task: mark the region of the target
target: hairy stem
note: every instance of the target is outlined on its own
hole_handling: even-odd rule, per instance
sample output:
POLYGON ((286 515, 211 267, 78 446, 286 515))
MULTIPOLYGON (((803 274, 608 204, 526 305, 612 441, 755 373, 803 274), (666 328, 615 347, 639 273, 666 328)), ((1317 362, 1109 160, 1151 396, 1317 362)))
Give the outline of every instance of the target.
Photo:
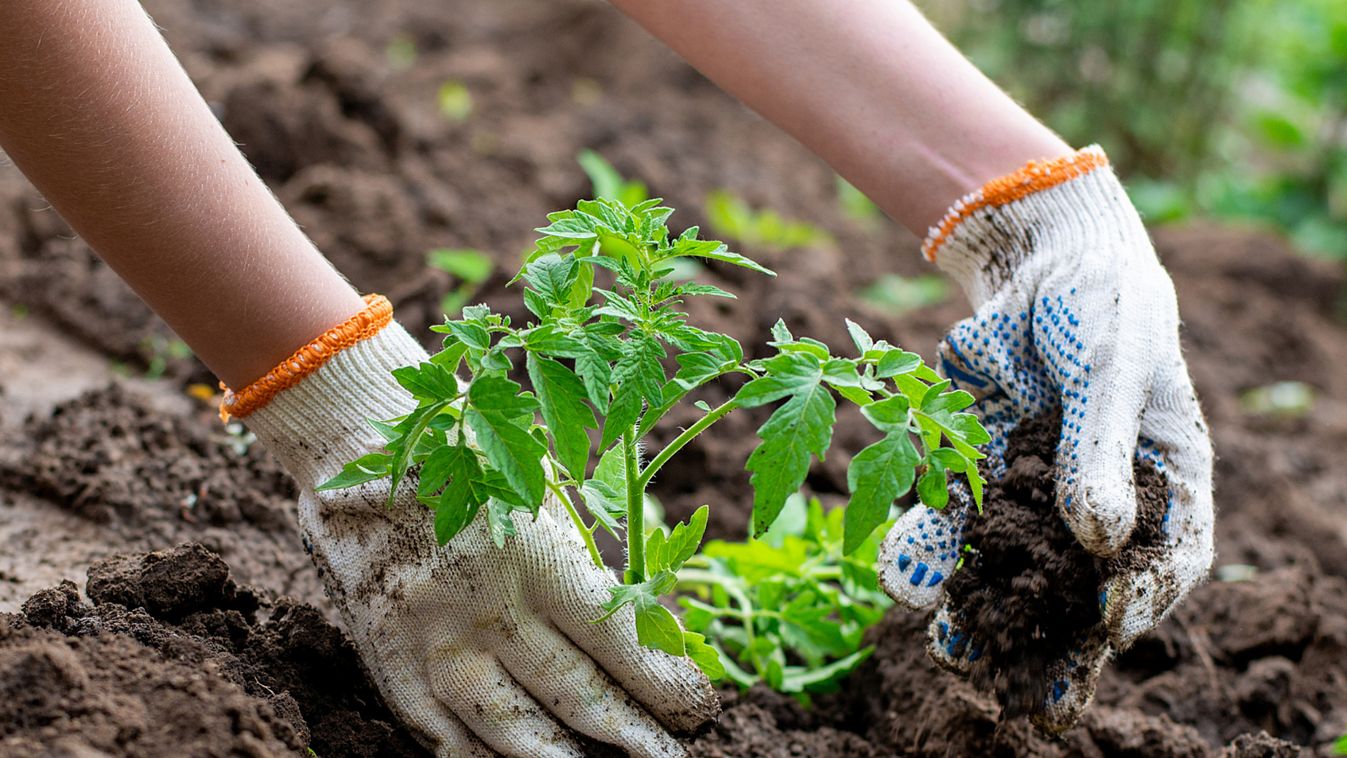
POLYGON ((683 447, 721 418, 739 406, 731 399, 713 409, 691 426, 686 429, 655 456, 639 475, 638 483, 641 491, 645 489, 654 475, 667 461, 683 447))
POLYGON ((622 442, 626 476, 627 536, 628 549, 625 582, 629 584, 645 581, 644 539, 644 483, 638 475, 639 465, 636 437, 636 426, 634 425, 623 436, 622 442))

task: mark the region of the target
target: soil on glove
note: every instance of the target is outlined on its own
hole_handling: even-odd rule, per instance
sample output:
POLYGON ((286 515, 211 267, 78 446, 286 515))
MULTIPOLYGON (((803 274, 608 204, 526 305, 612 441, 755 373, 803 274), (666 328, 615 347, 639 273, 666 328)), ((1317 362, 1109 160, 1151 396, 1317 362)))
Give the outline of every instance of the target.
MULTIPOLYGON (((858 294, 886 274, 930 275, 911 236, 880 219, 859 220, 841 210, 835 174, 775 128, 747 112, 605 4, 579 0, 430 3, 408 0, 244 0, 188 3, 146 0, 146 6, 221 119, 293 215, 356 287, 390 295, 400 321, 430 344, 442 294, 460 282, 425 265, 425 252, 437 247, 481 249, 497 268, 474 297, 519 319, 528 316, 507 281, 545 212, 570 205, 590 190, 574 156, 591 147, 679 209, 672 221, 717 233, 703 206, 707 191, 724 187, 752 205, 816 224, 833 238, 795 251, 733 243, 781 274, 775 280, 711 262, 706 280, 740 296, 691 303, 694 322, 731 334, 759 358, 779 316, 797 333, 846 346, 845 316, 887 340, 929 356, 944 329, 969 313, 954 287, 945 301, 899 313, 864 303, 858 294), (436 99, 445 82, 461 82, 473 99, 467 119, 445 118, 436 99)), ((0 646, 0 730, 16 725, 14 754, 61 753, 64 745, 88 746, 115 755, 181 755, 206 734, 222 751, 285 754, 308 742, 324 758, 349 745, 407 746, 343 647, 292 520, 293 490, 266 452, 223 432, 209 407, 182 397, 187 383, 211 380, 199 363, 162 349, 171 335, 5 161, 0 162, 0 610, 16 611, 38 589, 84 578, 92 565, 118 551, 139 554, 197 541, 222 557, 239 588, 204 593, 170 571, 157 588, 105 594, 99 579, 83 601, 68 587, 40 595, 25 618, 7 616, 0 646), (159 357, 168 380, 47 398, 75 366, 116 364, 138 375, 159 357), (82 348, 81 361, 55 360, 54 331, 82 348), (324 693, 355 693, 344 705, 306 706, 324 693), (40 321, 39 338, 14 339, 40 321)), ((1156 246, 1178 289, 1185 349, 1216 449, 1216 572, 1163 625, 1105 668, 1094 705, 1060 743, 1042 739, 1021 718, 1002 722, 996 697, 935 668, 925 656, 927 616, 894 610, 870 636, 878 649, 843 689, 808 711, 767 692, 727 693, 720 724, 691 747, 705 756, 1004 755, 1274 755, 1325 754, 1347 727, 1347 335, 1342 318, 1343 269, 1295 255, 1280 239, 1257 231, 1201 225, 1154 231, 1156 246), (1264 413, 1241 401, 1246 392, 1279 381, 1301 382, 1316 398, 1308 413, 1264 413)), ((684 519, 702 502, 713 505, 707 537, 742 538, 752 501, 744 466, 763 414, 733 413, 664 468, 654 487, 670 518, 684 519)), ((806 484, 827 501, 843 499, 849 455, 873 440, 863 419, 841 412, 833 451, 806 484)), ((665 441, 700 412, 688 408, 671 413, 652 445, 665 441)), ((714 405, 737 389, 729 382, 700 396, 714 405)))
POLYGON ((1061 430, 1061 411, 1057 409, 1022 423, 1008 438, 1005 476, 987 484, 982 515, 974 516, 963 536, 971 550, 945 587, 950 604, 966 610, 965 640, 936 638, 935 642, 954 646, 956 655, 971 657, 973 644, 979 652, 968 674, 978 688, 994 692, 1006 718, 1032 714, 1051 695, 1048 668, 1097 635, 1101 619, 1098 597, 1100 586, 1121 571, 1144 569, 1144 564, 1135 565, 1147 549, 1160 546, 1167 503, 1167 482, 1150 463, 1136 463, 1137 517, 1132 536, 1114 559, 1101 559, 1084 550, 1057 511, 1055 453, 1061 430))

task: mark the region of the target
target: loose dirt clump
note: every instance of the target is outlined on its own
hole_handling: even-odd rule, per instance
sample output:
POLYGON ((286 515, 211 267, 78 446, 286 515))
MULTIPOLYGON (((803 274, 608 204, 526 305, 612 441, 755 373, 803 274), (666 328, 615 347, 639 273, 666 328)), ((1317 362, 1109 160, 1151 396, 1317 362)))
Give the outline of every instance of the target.
POLYGON ((275 599, 234 582, 223 559, 199 545, 184 545, 166 551, 119 556, 91 567, 87 592, 93 605, 83 603, 71 581, 33 595, 24 605, 22 614, 0 616, 0 746, 5 752, 66 746, 96 749, 111 755, 301 754, 306 746, 323 756, 424 755, 424 751, 394 719, 363 672, 354 649, 317 609, 287 598, 275 599))
POLYGON ((1062 424, 1059 408, 1022 423, 1009 437, 1004 477, 988 483, 982 514, 973 517, 963 536, 971 550, 945 587, 950 604, 966 611, 964 633, 974 642, 957 645, 959 655, 971 655, 970 645, 976 645, 981 654, 972 662, 969 677, 978 688, 994 691, 1007 719, 1028 714, 1040 707, 1050 693, 1049 667, 1069 656, 1070 651, 1098 634, 1101 615, 1097 597, 1102 583, 1160 544, 1167 501, 1167 483, 1151 464, 1139 463, 1135 466, 1138 512, 1134 533, 1115 559, 1100 559, 1084 550, 1057 511, 1055 452, 1062 424))
POLYGON ((223 556, 241 579, 317 603, 323 597, 302 548, 293 513, 296 492, 291 478, 271 456, 244 436, 230 436, 220 425, 161 409, 137 392, 114 383, 59 404, 50 414, 30 417, 14 435, 0 443, 0 488, 36 496, 95 524, 106 542, 124 549, 151 549, 186 541, 200 542, 223 556))

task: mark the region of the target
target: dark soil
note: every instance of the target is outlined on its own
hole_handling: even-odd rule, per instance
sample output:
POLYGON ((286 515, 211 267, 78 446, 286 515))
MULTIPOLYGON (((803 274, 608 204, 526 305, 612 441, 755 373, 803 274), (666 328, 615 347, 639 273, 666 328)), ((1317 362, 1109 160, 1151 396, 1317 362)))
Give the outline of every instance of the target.
POLYGON ((93 605, 83 603, 73 582, 36 594, 24 604, 22 615, 0 616, 0 695, 0 752, 11 754, 30 746, 85 747, 120 755, 271 755, 302 752, 306 745, 322 756, 421 755, 423 751, 392 716, 363 674, 355 650, 317 609, 287 597, 277 599, 236 584, 220 557, 199 545, 184 545, 166 551, 113 558, 90 568, 87 591, 93 605))
MULTIPOLYGON (((588 193, 574 155, 592 147, 680 209, 674 223, 705 225, 705 192, 726 187, 751 204, 822 225, 836 241, 800 251, 745 249, 781 274, 775 281, 712 265, 709 280, 741 297, 693 304, 693 319, 759 351, 778 316, 800 333, 845 346, 844 316, 873 333, 929 355, 944 329, 968 312, 960 297, 898 316, 860 303, 855 293, 885 273, 928 274, 912 238, 890 224, 857 222, 839 210, 834 174, 771 126, 739 107, 606 5, 580 0, 428 3, 411 0, 237 0, 230 3, 145 1, 212 106, 289 210, 356 287, 391 295, 403 324, 423 335, 453 278, 425 267, 424 252, 436 247, 475 247, 492 253, 499 268, 477 297, 519 317, 518 293, 503 288, 544 214, 588 193), (447 121, 436 109, 436 89, 450 78, 469 88, 474 109, 464 122, 447 121), (414 65, 396 67, 385 51, 399 37, 416 45, 414 65)), ((894 610, 870 636, 878 650, 841 692, 808 711, 768 692, 727 693, 721 723, 692 746, 697 755, 1293 755, 1282 739, 1320 756, 1347 727, 1347 335, 1341 317, 1342 269, 1296 256, 1276 237, 1250 230, 1195 226, 1155 231, 1156 245, 1179 291, 1185 349, 1216 442, 1217 577, 1195 591, 1171 618, 1105 669, 1094 706, 1062 741, 1045 741, 1020 718, 1003 722, 994 696, 936 669, 925 656, 926 617, 894 610), (1243 391, 1279 380, 1303 381, 1318 396, 1312 413, 1289 418, 1251 413, 1239 402, 1243 391)), ((35 566, 51 557, 21 552, 53 524, 85 523, 89 542, 138 552, 197 541, 220 555, 236 579, 217 585, 223 568, 196 550, 106 564, 92 574, 86 606, 68 585, 38 594, 0 633, 0 755, 100 751, 114 755, 283 754, 307 743, 323 756, 415 748, 389 721, 337 631, 324 618, 325 601, 290 518, 293 490, 264 450, 235 451, 209 411, 168 410, 130 390, 110 389, 68 402, 27 422, 0 407, 0 549, 35 566), (8 506, 20 497, 40 504, 24 510, 8 506)), ((139 373, 169 332, 49 209, 13 168, 0 161, 0 298, 139 373)), ((671 518, 686 518, 701 502, 713 504, 710 537, 742 537, 752 496, 743 467, 761 416, 732 414, 664 469, 655 487, 671 518)), ((844 414, 835 433, 836 451, 807 481, 826 500, 844 492, 848 454, 869 442, 864 422, 844 414)), ((163 394, 209 378, 194 360, 169 359, 163 394)), ((57 576, 85 577, 88 560, 63 566, 57 576)), ((0 374, 6 397, 26 389, 0 374)), ((673 412, 662 435, 690 422, 673 412)), ((726 386, 707 390, 710 403, 735 391, 726 386)), ((41 365, 41 353, 5 357, 41 365)))
MULTIPOLYGON (((960 629, 976 642, 981 652, 968 671, 971 681, 981 689, 994 691, 1006 718, 1032 714, 1049 695, 1048 668, 1088 640, 1102 620, 1097 598, 1100 586, 1119 571, 1127 569, 1147 549, 1160 545, 1167 498, 1167 483, 1151 464, 1135 465, 1138 508, 1136 528, 1116 558, 1104 560, 1087 553, 1057 513, 1055 453, 1061 426, 1060 408, 1025 422, 1011 433, 1007 447, 1005 476, 987 484, 983 515, 975 517, 963 535, 971 549, 960 571, 952 574, 945 589, 952 605, 966 610, 966 627, 960 629)), ((967 641, 957 646, 959 655, 969 655, 967 641)))

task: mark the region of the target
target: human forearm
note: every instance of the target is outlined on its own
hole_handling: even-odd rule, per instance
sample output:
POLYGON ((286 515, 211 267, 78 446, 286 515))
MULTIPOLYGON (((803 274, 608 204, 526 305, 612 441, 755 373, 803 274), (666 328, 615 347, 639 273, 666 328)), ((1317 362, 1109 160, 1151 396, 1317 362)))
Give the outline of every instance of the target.
POLYGON ((151 305, 222 379, 236 387, 255 379, 312 337, 360 309, 363 302, 319 254, 249 166, 207 106, 137 2, 130 0, 10 0, 0 4, 0 146, 81 236, 151 305))
POLYGON ((794 136, 879 204, 887 213, 921 237, 954 200, 1029 160, 1066 154, 1070 148, 980 73, 905 0, 858 0, 842 5, 826 0, 612 0, 613 4, 647 28, 715 82, 794 136))

